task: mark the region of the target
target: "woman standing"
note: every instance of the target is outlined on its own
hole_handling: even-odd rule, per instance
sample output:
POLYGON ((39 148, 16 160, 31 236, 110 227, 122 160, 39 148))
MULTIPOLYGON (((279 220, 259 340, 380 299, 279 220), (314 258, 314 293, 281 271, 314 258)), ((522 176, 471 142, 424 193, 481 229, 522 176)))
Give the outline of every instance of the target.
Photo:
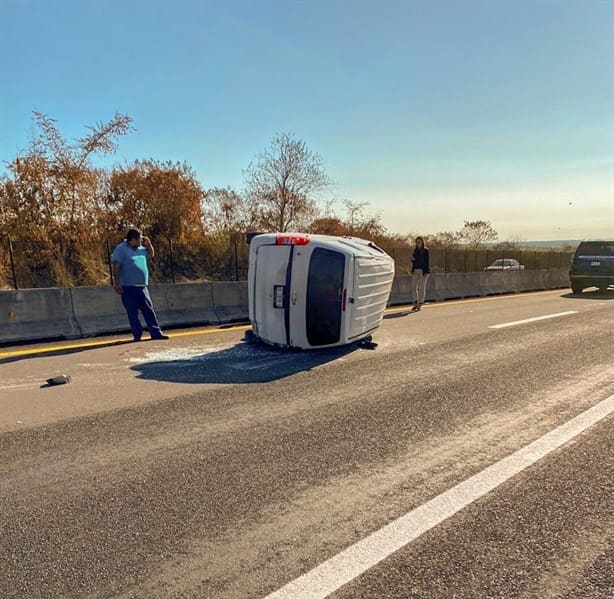
POLYGON ((426 288, 427 281, 430 274, 429 255, 429 250, 425 246, 423 237, 417 237, 415 241, 415 248, 413 252, 411 260, 412 264, 412 285, 414 296, 414 311, 419 311, 425 300, 426 288))

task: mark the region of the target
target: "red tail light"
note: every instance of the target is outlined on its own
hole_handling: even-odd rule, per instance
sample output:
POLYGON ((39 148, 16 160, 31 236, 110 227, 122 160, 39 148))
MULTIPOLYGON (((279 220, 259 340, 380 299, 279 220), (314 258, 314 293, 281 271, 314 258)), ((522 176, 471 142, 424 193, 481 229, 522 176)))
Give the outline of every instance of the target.
POLYGON ((278 235, 276 239, 276 245, 307 245, 310 241, 309 237, 305 236, 297 235, 278 235))

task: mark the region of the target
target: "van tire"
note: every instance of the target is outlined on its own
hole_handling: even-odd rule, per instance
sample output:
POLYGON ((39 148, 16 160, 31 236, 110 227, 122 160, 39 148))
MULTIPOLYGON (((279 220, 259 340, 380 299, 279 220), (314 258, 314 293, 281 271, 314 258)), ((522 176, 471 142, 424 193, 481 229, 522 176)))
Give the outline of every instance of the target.
POLYGON ((243 342, 250 344, 254 344, 258 343, 259 339, 251 329, 249 329, 245 331, 243 340, 245 341, 243 342))

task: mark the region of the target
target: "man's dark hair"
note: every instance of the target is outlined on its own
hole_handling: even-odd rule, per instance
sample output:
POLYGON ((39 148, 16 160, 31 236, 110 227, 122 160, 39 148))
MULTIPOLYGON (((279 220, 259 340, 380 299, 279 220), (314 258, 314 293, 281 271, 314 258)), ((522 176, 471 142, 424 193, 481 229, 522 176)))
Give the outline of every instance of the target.
POLYGON ((142 234, 142 232, 138 229, 132 228, 127 231, 126 238, 127 241, 131 241, 131 240, 140 238, 142 234))

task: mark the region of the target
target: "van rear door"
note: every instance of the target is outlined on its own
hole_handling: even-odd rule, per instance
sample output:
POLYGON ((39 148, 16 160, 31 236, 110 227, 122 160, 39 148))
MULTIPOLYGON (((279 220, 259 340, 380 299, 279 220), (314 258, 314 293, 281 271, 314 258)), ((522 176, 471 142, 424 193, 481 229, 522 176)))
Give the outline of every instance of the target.
POLYGON ((272 343, 283 345, 288 344, 289 312, 290 262, 293 250, 292 246, 284 245, 262 245, 257 248, 254 288, 254 332, 272 343))

